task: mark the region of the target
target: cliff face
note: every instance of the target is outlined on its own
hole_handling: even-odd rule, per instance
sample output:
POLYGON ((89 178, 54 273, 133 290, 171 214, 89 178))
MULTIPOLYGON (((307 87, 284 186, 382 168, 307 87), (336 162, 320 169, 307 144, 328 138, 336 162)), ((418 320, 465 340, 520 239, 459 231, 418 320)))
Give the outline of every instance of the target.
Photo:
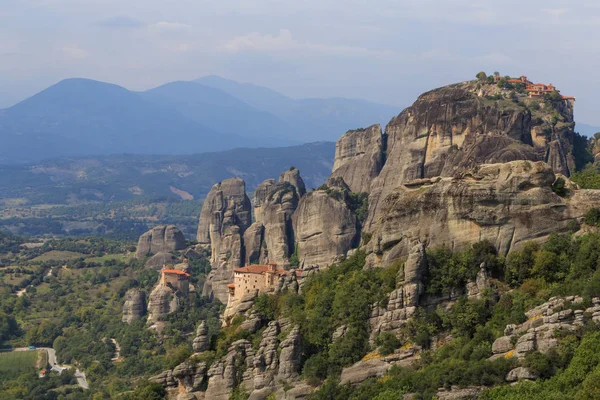
POLYGON ((440 177, 449 177, 478 165, 523 160, 547 162, 555 172, 568 176, 573 171, 574 163, 571 154, 574 134, 573 105, 567 101, 550 104, 536 99, 520 98, 518 104, 509 99, 490 100, 491 96, 501 96, 501 91, 494 86, 478 89, 472 81, 432 90, 420 96, 415 103, 389 122, 386 128, 387 138, 386 163, 371 185, 370 210, 368 225, 372 226, 381 214, 381 207, 387 196, 399 186, 417 179, 440 177))
POLYGON ((373 179, 377 177, 384 164, 385 158, 385 139, 382 133, 380 125, 377 124, 365 129, 349 131, 340 138, 337 143, 333 169, 331 177, 341 177, 349 187, 351 191, 357 193, 370 191, 370 186, 373 179))
POLYGON ((347 251, 357 244, 358 236, 358 225, 356 216, 350 209, 342 197, 335 194, 340 192, 335 192, 324 190, 316 190, 306 195, 301 201, 293 218, 299 259, 302 266, 311 266, 318 265, 322 267, 327 266, 340 256, 345 255, 347 251))
POLYGON ((243 235, 252 222, 251 215, 251 203, 245 191, 245 184, 243 180, 238 178, 233 178, 214 185, 206 199, 201 212, 197 237, 199 244, 211 247, 211 263, 212 269, 205 283, 203 291, 205 295, 213 295, 226 304, 228 295, 226 285, 232 281, 233 275, 233 268, 241 267, 244 261, 243 235))
POLYGON ((381 205, 372 238, 366 248, 373 253, 368 257, 373 264, 388 264, 392 260, 406 256, 412 242, 422 241, 433 247, 442 246, 457 248, 486 239, 496 246, 500 252, 505 254, 531 240, 542 240, 554 232, 566 232, 568 222, 580 218, 589 208, 600 206, 600 194, 596 191, 577 190, 569 197, 560 197, 551 190, 555 175, 551 168, 543 162, 515 161, 501 164, 485 164, 455 178, 443 178, 427 179, 397 187, 389 194, 381 205))
POLYGON ((154 255, 160 253, 168 253, 174 251, 182 250, 186 248, 186 242, 183 234, 175 225, 160 225, 154 227, 149 231, 143 234, 139 239, 136 254, 136 258, 140 259, 145 257, 154 255))
POLYGON ((127 291, 123 308, 122 322, 130 323, 141 318, 141 317, 145 315, 146 309, 145 298, 145 294, 141 290, 133 288, 127 291))

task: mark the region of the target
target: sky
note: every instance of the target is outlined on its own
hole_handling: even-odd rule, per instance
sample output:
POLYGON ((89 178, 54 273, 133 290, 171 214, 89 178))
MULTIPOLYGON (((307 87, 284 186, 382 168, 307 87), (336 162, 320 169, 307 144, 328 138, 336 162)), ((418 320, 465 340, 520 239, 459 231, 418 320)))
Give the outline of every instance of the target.
POLYGON ((576 95, 576 120, 600 126, 598 83, 595 73, 600 69, 600 3, 596 0, 508 0, 504 1, 432 0, 305 0, 301 1, 243 0, 0 0, 0 107, 7 107, 62 79, 74 77, 89 78, 118 84, 133 90, 145 90, 173 80, 189 80, 212 74, 235 80, 270 87, 292 97, 338 97, 361 98, 402 108, 411 104, 420 93, 444 85, 473 78, 481 70, 515 76, 526 75, 533 81, 555 84, 565 95, 576 95))

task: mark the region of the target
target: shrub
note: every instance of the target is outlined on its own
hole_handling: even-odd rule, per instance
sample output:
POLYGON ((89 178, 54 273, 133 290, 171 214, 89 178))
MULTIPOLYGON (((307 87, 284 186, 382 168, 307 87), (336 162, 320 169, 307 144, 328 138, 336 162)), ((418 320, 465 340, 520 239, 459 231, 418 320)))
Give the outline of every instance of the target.
POLYGON ((375 343, 379 348, 379 353, 385 356, 393 353, 396 349, 400 347, 402 343, 394 334, 388 332, 384 332, 377 336, 375 343))
POLYGON ((600 226, 600 209, 598 208, 593 208, 586 212, 586 213, 584 217, 584 221, 587 225, 594 226, 600 226))

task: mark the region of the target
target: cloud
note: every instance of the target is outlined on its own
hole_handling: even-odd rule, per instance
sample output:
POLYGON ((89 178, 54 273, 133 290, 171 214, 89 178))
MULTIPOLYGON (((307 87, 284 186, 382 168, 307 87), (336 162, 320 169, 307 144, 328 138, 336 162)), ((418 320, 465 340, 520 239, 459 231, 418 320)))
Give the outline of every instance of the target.
POLYGON ((544 9, 543 11, 547 14, 557 17, 564 15, 568 12, 568 10, 564 8, 560 8, 562 9, 544 9))
POLYGON ((144 23, 136 19, 130 17, 124 16, 117 16, 109 18, 100 21, 95 24, 102 27, 111 28, 138 28, 144 26, 144 23))
POLYGON ((162 31, 188 31, 192 29, 191 25, 185 24, 183 23, 162 21, 151 25, 151 28, 162 31))
POLYGON ((80 60, 84 59, 88 57, 88 53, 87 52, 76 45, 65 45, 60 49, 62 53, 66 55, 71 58, 80 60))
POLYGON ((297 51, 343 55, 373 55, 388 56, 395 54, 387 50, 378 50, 352 46, 340 45, 333 45, 321 43, 315 43, 307 41, 300 41, 295 39, 290 31, 286 29, 281 29, 278 35, 262 34, 257 32, 253 32, 246 35, 235 37, 226 43, 222 48, 226 51, 236 53, 247 51, 262 52, 274 52, 297 51))

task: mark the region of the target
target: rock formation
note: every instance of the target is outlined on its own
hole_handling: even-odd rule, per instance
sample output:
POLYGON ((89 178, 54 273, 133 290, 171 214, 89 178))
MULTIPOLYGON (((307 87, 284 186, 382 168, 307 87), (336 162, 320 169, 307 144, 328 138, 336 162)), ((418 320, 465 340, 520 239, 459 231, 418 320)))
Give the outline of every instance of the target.
POLYGON ((385 139, 382 134, 380 125, 378 124, 365 129, 349 131, 338 140, 336 146, 336 151, 333 169, 331 177, 341 177, 350 188, 351 191, 357 193, 370 191, 370 186, 374 178, 376 178, 384 165, 385 157, 385 139))
MULTIPOLYGON (((528 353, 536 351, 544 354, 558 345, 558 332, 573 332, 583 326, 585 314, 589 315, 592 321, 598 323, 600 322, 600 298, 594 298, 591 307, 583 307, 583 298, 572 296, 564 298, 553 297, 547 302, 526 312, 527 321, 519 325, 507 325, 504 331, 504 336, 496 339, 492 346, 493 355, 491 359, 502 357, 517 357, 522 360, 528 353), (567 308, 567 302, 576 305, 581 305, 580 309, 567 308)), ((516 373, 521 371, 516 371, 507 377, 507 381, 518 380, 516 373)))
POLYGON ((583 216, 588 209, 600 205, 600 191, 576 190, 571 197, 562 198, 555 194, 551 188, 556 176, 545 162, 514 161, 501 164, 485 164, 451 178, 423 179, 416 183, 408 183, 394 189, 380 206, 378 221, 374 228, 372 238, 367 246, 370 263, 388 265, 393 260, 407 256, 410 244, 416 241, 427 242, 429 247, 447 246, 458 249, 468 244, 487 239, 504 255, 531 240, 541 240, 554 232, 567 231, 568 222, 583 216))
POLYGON ((390 332, 397 333, 400 328, 405 325, 407 321, 415 312, 420 300, 423 290, 422 279, 427 272, 428 264, 424 244, 416 244, 412 249, 407 260, 404 265, 399 271, 397 279, 397 288, 390 293, 386 307, 381 307, 374 305, 371 315, 370 323, 371 329, 371 342, 373 342, 377 335, 382 332, 390 332))
POLYGON ((203 292, 206 295, 213 295, 222 302, 226 304, 228 295, 226 285, 233 280, 233 268, 241 267, 244 261, 243 234, 251 224, 251 203, 245 191, 245 184, 243 180, 238 178, 231 178, 213 186, 206 199, 201 213, 197 237, 199 244, 206 246, 210 245, 211 251, 211 262, 212 270, 206 280, 203 292))
POLYGON ((193 341, 193 348, 194 352, 202 352, 208 350, 210 345, 209 340, 208 333, 208 329, 205 321, 202 321, 199 325, 196 331, 196 336, 193 341))
POLYGON ((264 237, 265 227, 261 222, 255 222, 244 232, 243 240, 245 251, 245 265, 256 264, 263 264, 267 263, 267 251, 264 237))
POLYGON ((501 163, 517 160, 546 161, 554 171, 569 176, 575 165, 571 153, 573 141, 573 104, 566 100, 551 105, 536 99, 520 98, 518 105, 510 99, 491 100, 491 96, 502 97, 507 95, 494 85, 488 85, 479 90, 474 82, 465 82, 433 90, 421 95, 413 105, 391 120, 386 128, 387 138, 386 162, 371 187, 369 226, 376 222, 389 195, 399 186, 417 179, 453 176, 457 173, 481 164, 501 163))
POLYGON ((298 197, 303 197, 306 193, 306 189, 305 184, 303 180, 300 175, 300 171, 295 167, 291 167, 289 170, 284 172, 280 174, 279 180, 280 184, 285 182, 291 184, 296 190, 298 197))
POLYGON ((122 319, 123 322, 130 323, 141 318, 145 315, 146 310, 145 297, 145 293, 139 289, 134 288, 128 290, 125 295, 125 301, 123 306, 122 319))
MULTIPOLYGON (((265 399, 271 394, 283 389, 283 385, 290 385, 299 378, 302 343, 299 327, 290 325, 288 320, 279 320, 270 322, 262 334, 258 347, 253 349, 252 343, 247 340, 239 340, 231 344, 226 355, 215 362, 208 368, 205 362, 195 361, 195 355, 176 367, 151 378, 152 381, 159 383, 174 393, 194 393, 212 400, 228 400, 233 390, 239 386, 250 395, 249 399, 265 399)), ((278 393, 277 398, 300 399, 311 393, 313 388, 300 385, 292 392, 288 386, 284 390, 290 394, 278 393)))
POLYGON ((162 267, 169 264, 173 264, 177 262, 177 258, 171 253, 165 252, 159 252, 148 259, 144 265, 146 268, 150 268, 158 270, 162 269, 162 267))
POLYGON ((141 259, 162 252, 168 253, 174 251, 182 250, 186 248, 186 242, 183 234, 175 225, 160 225, 154 227, 139 238, 136 254, 136 258, 141 259))
POLYGON ((169 287, 158 284, 152 291, 149 297, 148 310, 148 324, 154 324, 156 327, 161 328, 158 323, 162 317, 178 310, 179 304, 177 296, 174 290, 169 287))
POLYGON ((302 266, 310 266, 314 265, 325 266, 329 265, 340 256, 345 255, 347 251, 356 245, 359 238, 358 222, 355 215, 343 199, 343 193, 329 190, 316 190, 305 195, 301 200, 293 217, 294 229, 300 262, 302 266))
POLYGON ((300 199, 295 188, 292 184, 285 182, 280 182, 270 186, 268 190, 268 194, 262 205, 262 210, 260 218, 256 220, 264 225, 264 244, 267 250, 269 262, 274 262, 281 266, 289 265, 289 258, 294 249, 294 234, 292 220, 292 216, 296 210, 300 199))

